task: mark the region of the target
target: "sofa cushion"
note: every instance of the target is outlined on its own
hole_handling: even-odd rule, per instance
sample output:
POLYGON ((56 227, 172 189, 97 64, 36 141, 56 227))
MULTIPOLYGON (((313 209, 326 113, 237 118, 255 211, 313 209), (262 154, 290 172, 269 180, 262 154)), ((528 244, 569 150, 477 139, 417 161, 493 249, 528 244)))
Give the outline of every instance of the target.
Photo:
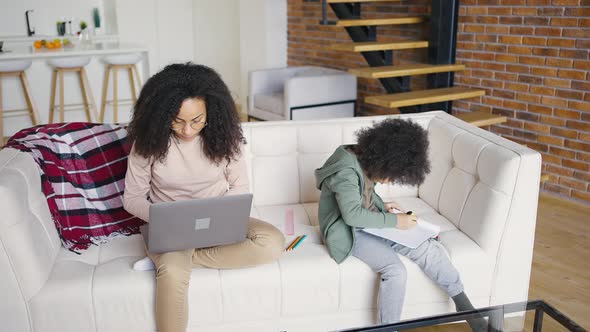
MULTIPOLYGON (((317 203, 255 206, 251 214, 271 223, 283 231, 286 210, 293 209, 296 234, 286 237, 286 246, 297 235, 309 235, 304 243, 295 250, 284 254, 277 262, 247 269, 231 270, 193 269, 189 292, 189 326, 198 330, 199 326, 256 320, 270 320, 279 316, 311 315, 341 311, 375 310, 379 279, 377 275, 363 262, 352 256, 340 265, 333 261, 322 242, 317 222, 317 203)), ((73 328, 102 331, 154 330, 153 309, 155 280, 153 271, 133 271, 132 264, 145 255, 143 241, 140 235, 118 237, 105 244, 92 247, 80 256, 62 248, 46 287, 30 301, 35 314, 35 322, 44 326, 61 326, 69 314, 75 313, 77 319, 70 319, 73 328), (49 301, 53 301, 53 311, 46 311, 49 301), (64 300, 55 303, 57 296, 64 300)), ((415 197, 403 197, 396 200, 405 210, 413 210, 423 218, 442 227, 441 241, 454 264, 460 272, 468 294, 485 298, 489 296, 493 261, 478 245, 422 200, 415 197)), ((440 312, 449 309, 448 296, 414 264, 405 257, 400 257, 408 272, 406 306, 411 307, 434 303, 446 303, 442 306, 432 307, 431 312, 440 312)), ((416 309, 406 315, 421 311, 416 309)))
POLYGON ((277 93, 261 93, 254 96, 254 107, 270 112, 277 114, 283 115, 284 109, 284 97, 282 91, 277 93))

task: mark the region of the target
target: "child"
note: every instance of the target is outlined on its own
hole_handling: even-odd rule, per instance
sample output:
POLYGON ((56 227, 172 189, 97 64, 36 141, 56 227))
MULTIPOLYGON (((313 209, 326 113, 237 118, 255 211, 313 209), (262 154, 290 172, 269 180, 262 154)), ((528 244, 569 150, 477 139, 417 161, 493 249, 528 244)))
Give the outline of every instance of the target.
MULTIPOLYGON (((243 193, 248 191, 248 179, 245 160, 241 154, 241 146, 244 139, 235 106, 228 89, 217 73, 208 67, 189 63, 169 65, 148 80, 142 90, 135 106, 132 120, 129 126, 129 136, 133 141, 125 179, 124 206, 128 212, 148 222, 150 203, 204 198, 243 193)), ((284 237, 277 228, 260 220, 250 218, 246 240, 235 244, 159 254, 148 254, 156 266, 156 325, 159 332, 175 332, 186 331, 188 319, 188 289, 192 267, 197 266, 220 269, 239 268, 272 262, 277 259, 283 251, 284 237)))
MULTIPOLYGON (((416 226, 416 216, 403 213, 391 213, 397 210, 404 211, 394 202, 384 203, 374 190, 375 183, 393 183, 413 185, 420 185, 430 171, 430 163, 428 157, 428 137, 426 131, 418 125, 408 120, 396 119, 387 119, 369 128, 361 129, 357 135, 358 141, 356 145, 340 146, 336 150, 320 169, 315 170, 316 184, 321 191, 319 206, 319 218, 321 234, 333 259, 339 264, 352 254, 368 265, 376 272, 380 274, 380 282, 377 305, 379 323, 383 324, 399 322, 405 295, 406 269, 397 254, 404 255, 420 266, 427 275, 449 294, 455 303, 458 310, 474 309, 465 293, 458 273, 446 255, 440 243, 432 238, 415 249, 411 249, 397 243, 361 231, 362 228, 389 228, 408 229, 416 226)), ((485 321, 481 318, 468 321, 474 331, 487 331, 485 321)))

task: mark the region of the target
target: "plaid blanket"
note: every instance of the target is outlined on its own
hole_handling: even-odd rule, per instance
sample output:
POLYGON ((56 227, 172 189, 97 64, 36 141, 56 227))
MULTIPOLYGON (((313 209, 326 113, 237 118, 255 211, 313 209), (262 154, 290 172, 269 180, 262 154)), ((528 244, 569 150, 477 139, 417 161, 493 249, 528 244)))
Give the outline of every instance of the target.
POLYGON ((92 244, 103 243, 118 235, 129 235, 138 233, 143 221, 133 216, 123 209, 122 199, 127 163, 130 146, 126 139, 127 131, 125 127, 118 125, 83 123, 68 123, 36 126, 22 130, 11 137, 6 146, 29 153, 40 167, 42 189, 45 196, 58 233, 65 248, 77 253, 88 248, 92 244))

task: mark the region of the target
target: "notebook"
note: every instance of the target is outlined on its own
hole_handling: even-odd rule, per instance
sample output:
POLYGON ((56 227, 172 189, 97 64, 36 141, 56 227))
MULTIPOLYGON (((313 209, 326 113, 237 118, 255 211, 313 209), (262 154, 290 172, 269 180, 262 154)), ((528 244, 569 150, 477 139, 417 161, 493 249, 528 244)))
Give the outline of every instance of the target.
POLYGON ((440 233, 440 226, 427 222, 422 219, 418 218, 416 226, 408 230, 402 230, 395 228, 385 228, 381 229, 371 228, 364 228, 362 231, 396 242, 410 248, 414 249, 430 238, 435 237, 440 233))

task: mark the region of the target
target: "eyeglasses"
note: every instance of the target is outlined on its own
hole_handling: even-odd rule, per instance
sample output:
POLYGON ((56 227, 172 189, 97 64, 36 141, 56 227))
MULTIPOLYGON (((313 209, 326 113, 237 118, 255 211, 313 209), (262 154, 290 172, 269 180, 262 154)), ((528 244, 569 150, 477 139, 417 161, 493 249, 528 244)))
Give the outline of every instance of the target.
MULTIPOLYGON (((199 121, 195 121, 188 123, 191 128, 195 130, 201 129, 207 125, 207 122, 199 121)), ((171 126, 171 129, 176 131, 181 130, 185 127, 187 123, 183 121, 184 122, 180 122, 174 121, 171 126)))

